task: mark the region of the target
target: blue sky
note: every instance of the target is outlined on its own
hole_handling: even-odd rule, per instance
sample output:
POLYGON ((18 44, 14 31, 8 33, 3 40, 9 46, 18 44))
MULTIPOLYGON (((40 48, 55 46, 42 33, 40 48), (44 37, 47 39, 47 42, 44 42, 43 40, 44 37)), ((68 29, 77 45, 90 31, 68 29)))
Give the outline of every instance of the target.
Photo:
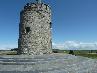
MULTIPOLYGON (((89 42, 97 42, 97 0, 42 0, 46 3, 50 5, 51 5, 52 9, 52 29, 52 34, 53 42, 56 43, 64 43, 66 41, 72 41, 89 42)), ((26 3, 30 2, 34 2, 36 0, 0 0, 0 46, 3 47, 17 47, 18 39, 19 17, 20 12, 23 8, 26 3)))

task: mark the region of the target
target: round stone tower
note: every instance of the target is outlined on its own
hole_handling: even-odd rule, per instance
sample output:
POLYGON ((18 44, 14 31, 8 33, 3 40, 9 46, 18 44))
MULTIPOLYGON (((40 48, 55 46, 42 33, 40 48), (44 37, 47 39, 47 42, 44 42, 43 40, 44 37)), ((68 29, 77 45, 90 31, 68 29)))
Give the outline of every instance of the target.
POLYGON ((37 2, 35 3, 28 3, 25 5, 23 10, 21 11, 20 16, 19 32, 18 48, 19 50, 18 49, 18 54, 31 54, 33 55, 46 54, 52 53, 52 45, 51 30, 51 9, 49 5, 48 7, 48 5, 41 2, 41 0, 37 0, 37 2))

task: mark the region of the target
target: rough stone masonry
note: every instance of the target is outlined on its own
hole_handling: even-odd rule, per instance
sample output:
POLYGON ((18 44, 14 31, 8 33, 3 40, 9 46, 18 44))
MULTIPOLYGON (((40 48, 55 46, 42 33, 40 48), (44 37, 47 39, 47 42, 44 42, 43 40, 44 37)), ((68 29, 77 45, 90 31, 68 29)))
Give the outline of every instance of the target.
POLYGON ((41 2, 41 0, 35 0, 38 2, 32 3, 27 3, 24 7, 24 8, 20 13, 20 17, 19 32, 18 47, 19 51, 18 49, 18 54, 29 54, 34 55, 47 54, 52 53, 52 45, 51 30, 51 10, 50 6, 41 2))

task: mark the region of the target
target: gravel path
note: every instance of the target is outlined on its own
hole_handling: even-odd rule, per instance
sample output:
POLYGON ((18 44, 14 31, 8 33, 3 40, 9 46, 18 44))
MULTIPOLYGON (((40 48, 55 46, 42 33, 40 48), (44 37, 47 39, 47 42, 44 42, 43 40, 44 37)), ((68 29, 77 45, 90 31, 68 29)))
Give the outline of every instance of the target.
POLYGON ((49 55, 44 55, 34 56, 20 55, 20 56, 18 55, 14 56, 16 55, 12 56, 0 56, 0 73, 97 73, 97 61, 96 59, 92 59, 84 57, 77 56, 66 54, 53 54, 49 55))

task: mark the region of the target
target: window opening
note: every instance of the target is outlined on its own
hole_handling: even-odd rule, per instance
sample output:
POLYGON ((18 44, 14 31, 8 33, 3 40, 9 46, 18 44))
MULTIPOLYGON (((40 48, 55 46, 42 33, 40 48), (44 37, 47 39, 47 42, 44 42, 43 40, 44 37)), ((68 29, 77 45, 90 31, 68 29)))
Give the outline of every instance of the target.
POLYGON ((26 33, 29 33, 31 31, 30 28, 31 27, 26 27, 25 30, 26 28, 26 33))

